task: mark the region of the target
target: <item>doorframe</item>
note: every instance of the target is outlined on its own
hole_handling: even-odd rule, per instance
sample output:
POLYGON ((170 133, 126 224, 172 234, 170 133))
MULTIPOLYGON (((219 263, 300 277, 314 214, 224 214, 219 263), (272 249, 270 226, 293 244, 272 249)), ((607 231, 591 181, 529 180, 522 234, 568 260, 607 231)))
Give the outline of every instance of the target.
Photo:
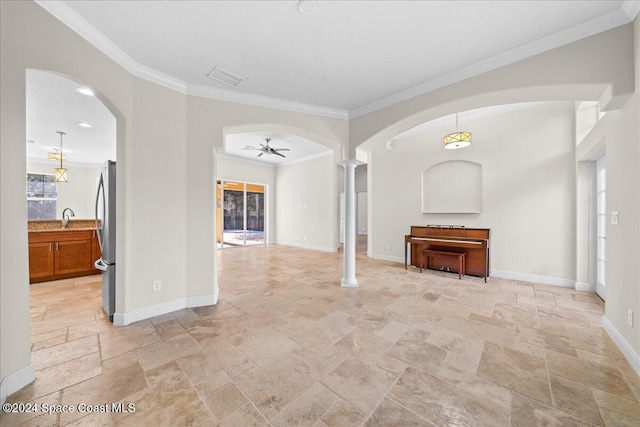
POLYGON ((232 182, 244 185, 243 186, 243 206, 244 210, 243 221, 243 242, 242 247, 246 247, 247 218, 247 185, 255 185, 263 187, 264 214, 263 225, 263 240, 262 244, 266 245, 268 241, 268 235, 269 229, 268 225, 269 217, 269 207, 268 194, 269 188, 268 184, 230 179, 220 179, 216 179, 216 210, 220 209, 220 242, 217 241, 217 235, 216 238, 216 245, 218 249, 226 249, 224 246, 224 193, 225 191, 224 186, 225 182, 232 182), (217 186, 220 182, 220 208, 217 207, 217 186))

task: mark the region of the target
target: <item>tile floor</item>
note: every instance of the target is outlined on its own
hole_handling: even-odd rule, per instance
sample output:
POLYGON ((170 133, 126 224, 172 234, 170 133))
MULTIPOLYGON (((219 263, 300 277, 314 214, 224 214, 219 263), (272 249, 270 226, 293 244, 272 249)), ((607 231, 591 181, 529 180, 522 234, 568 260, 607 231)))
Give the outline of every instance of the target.
POLYGON ((485 285, 482 279, 428 271, 420 274, 417 269, 367 258, 359 245, 357 266, 360 288, 340 289, 342 255, 278 246, 260 246, 225 250, 218 252, 221 299, 217 306, 184 310, 118 328, 108 323, 100 309, 99 278, 93 277, 31 285, 32 358, 37 368, 37 381, 10 397, 8 402, 32 402, 74 406, 74 413, 2 415, 1 426, 23 425, 240 426, 547 426, 640 426, 640 379, 600 326, 603 304, 595 295, 563 288, 491 278, 485 285), (78 412, 79 404, 96 405, 116 403, 135 404, 135 412, 78 412))

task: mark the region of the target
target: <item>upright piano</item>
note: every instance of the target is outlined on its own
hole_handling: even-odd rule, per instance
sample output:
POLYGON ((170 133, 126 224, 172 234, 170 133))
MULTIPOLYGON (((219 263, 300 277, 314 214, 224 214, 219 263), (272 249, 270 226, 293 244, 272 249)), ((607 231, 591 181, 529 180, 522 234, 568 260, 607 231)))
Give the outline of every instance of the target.
MULTIPOLYGON (((425 226, 411 226, 411 233, 405 236, 405 270, 407 266, 408 249, 410 246, 410 264, 419 267, 421 260, 419 250, 428 249, 435 251, 465 253, 466 263, 465 274, 482 277, 486 280, 490 272, 490 229, 474 228, 467 228, 463 226, 429 225, 425 226)), ((439 270, 457 271, 458 265, 449 257, 436 257, 428 268, 439 270)))

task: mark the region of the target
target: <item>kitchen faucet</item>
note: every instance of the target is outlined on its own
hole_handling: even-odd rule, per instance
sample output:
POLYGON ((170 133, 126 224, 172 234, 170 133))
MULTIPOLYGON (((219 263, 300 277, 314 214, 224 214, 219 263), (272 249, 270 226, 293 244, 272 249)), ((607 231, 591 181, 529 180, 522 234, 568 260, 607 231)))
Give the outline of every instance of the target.
POLYGON ((66 228, 68 224, 70 221, 70 217, 74 217, 75 215, 74 211, 70 208, 65 208, 62 213, 62 228, 66 228), (67 211, 69 211, 69 214, 67 214, 67 211))

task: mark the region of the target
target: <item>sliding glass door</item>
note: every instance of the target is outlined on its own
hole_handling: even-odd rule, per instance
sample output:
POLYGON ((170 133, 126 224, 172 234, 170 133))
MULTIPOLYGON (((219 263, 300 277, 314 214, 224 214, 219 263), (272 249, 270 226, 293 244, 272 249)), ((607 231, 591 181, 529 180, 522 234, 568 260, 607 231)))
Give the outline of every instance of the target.
POLYGON ((218 181, 217 189, 218 237, 219 247, 240 246, 247 245, 264 244, 265 240, 265 185, 228 181, 218 181))

